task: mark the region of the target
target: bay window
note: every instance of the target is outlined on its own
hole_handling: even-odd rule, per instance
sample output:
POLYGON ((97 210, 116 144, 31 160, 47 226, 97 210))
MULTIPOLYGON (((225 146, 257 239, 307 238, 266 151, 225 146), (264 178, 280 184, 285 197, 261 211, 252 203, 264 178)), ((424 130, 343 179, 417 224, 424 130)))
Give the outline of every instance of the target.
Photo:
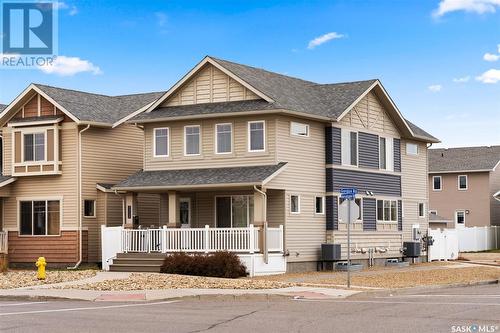
POLYGON ((45 135, 44 131, 39 133, 28 133, 23 135, 24 145, 23 149, 24 155, 24 162, 37 161, 45 161, 45 135))

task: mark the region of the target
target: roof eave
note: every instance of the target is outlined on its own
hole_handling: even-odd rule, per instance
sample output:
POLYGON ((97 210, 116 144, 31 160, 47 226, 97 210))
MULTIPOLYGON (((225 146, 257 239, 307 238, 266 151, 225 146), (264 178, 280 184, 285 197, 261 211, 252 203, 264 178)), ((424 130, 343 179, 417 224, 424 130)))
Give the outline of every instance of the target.
POLYGON ((478 169, 468 170, 459 169, 455 170, 438 170, 428 171, 428 174, 442 174, 461 173, 473 173, 490 172, 494 170, 492 169, 478 169))
POLYGON ((262 186, 264 182, 247 182, 243 183, 218 183, 210 184, 188 185, 174 185, 166 186, 162 185, 156 186, 118 186, 112 187, 112 190, 123 191, 144 191, 167 190, 174 190, 197 189, 204 189, 224 187, 224 188, 241 187, 262 186))

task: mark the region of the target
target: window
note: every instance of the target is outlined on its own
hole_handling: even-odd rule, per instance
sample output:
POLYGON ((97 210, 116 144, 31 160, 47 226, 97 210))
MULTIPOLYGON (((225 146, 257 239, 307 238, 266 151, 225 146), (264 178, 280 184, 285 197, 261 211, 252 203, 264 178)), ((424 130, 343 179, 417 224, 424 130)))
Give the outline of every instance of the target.
POLYGON ((391 138, 379 137, 379 169, 393 171, 394 169, 394 148, 393 139, 391 138))
POLYGON ((418 155, 418 145, 414 143, 407 143, 406 146, 406 151, 407 155, 418 155))
POLYGON ((468 182, 467 175, 459 175, 458 178, 458 189, 461 190, 467 190, 468 188, 468 182))
POLYGON ((397 201, 395 200, 377 200, 377 220, 379 221, 392 222, 397 222, 398 217, 397 216, 397 201))
POLYGON ((436 191, 441 191, 442 189, 442 177, 440 176, 433 176, 433 190, 436 191))
POLYGON ((24 134, 24 161, 41 161, 45 160, 45 133, 32 133, 28 134, 24 134))
POLYGON ((324 208, 325 198, 323 197, 315 197, 315 213, 318 214, 324 214, 324 208))
POLYGON ((358 166, 358 133, 342 129, 341 132, 341 144, 342 164, 345 165, 358 166))
POLYGON ((424 218, 425 216, 425 204, 423 203, 419 203, 418 206, 418 215, 420 218, 424 218))
POLYGON ((380 169, 386 169, 387 167, 386 148, 386 139, 382 137, 380 137, 379 140, 379 165, 380 169))
POLYGON ((308 137, 309 135, 309 125, 301 123, 295 122, 291 122, 290 125, 290 130, 292 135, 300 136, 304 137, 308 137))
MULTIPOLYGON (((362 221, 362 199, 360 198, 355 198, 355 202, 358 206, 359 208, 357 220, 360 221, 362 221)), ((339 205, 343 203, 345 199, 343 198, 339 198, 339 205)))
POLYGON ((300 212, 300 197, 297 195, 291 195, 290 198, 290 212, 293 214, 299 214, 300 212))
POLYGON ((265 121, 252 121, 248 123, 248 133, 249 137, 248 139, 249 145, 248 149, 250 152, 265 151, 265 121))
POLYGON ((232 123, 226 123, 224 124, 216 124, 216 154, 226 154, 232 152, 232 123))
POLYGON ((157 128, 155 129, 154 130, 154 156, 157 157, 168 157, 169 155, 169 128, 157 128))
POLYGON ((96 217, 95 204, 95 200, 84 200, 84 217, 96 217))
POLYGON ((246 227, 254 222, 253 211, 254 209, 253 196, 247 195, 235 195, 233 196, 221 196, 216 197, 216 223, 217 227, 225 228, 236 227, 246 227))
POLYGON ((455 218, 456 224, 463 225, 465 224, 465 211, 456 211, 455 216, 455 218))
POLYGON ((20 235, 59 235, 60 227, 60 201, 56 200, 38 200, 36 201, 20 201, 19 205, 20 209, 19 213, 20 215, 19 222, 20 220, 20 235))
POLYGON ((199 125, 196 125, 192 126, 185 126, 184 128, 185 142, 184 153, 186 156, 191 155, 199 155, 200 153, 200 142, 201 144, 200 135, 200 127, 199 125))

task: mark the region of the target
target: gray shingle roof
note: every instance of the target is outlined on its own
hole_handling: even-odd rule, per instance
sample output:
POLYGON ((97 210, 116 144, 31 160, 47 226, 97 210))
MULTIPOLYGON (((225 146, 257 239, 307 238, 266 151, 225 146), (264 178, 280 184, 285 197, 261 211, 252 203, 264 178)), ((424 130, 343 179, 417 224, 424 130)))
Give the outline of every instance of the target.
POLYGON ((285 166, 286 162, 282 162, 275 165, 252 166, 246 167, 211 168, 199 169, 168 170, 154 171, 140 171, 132 175, 115 186, 116 189, 128 189, 148 187, 169 188, 205 185, 232 184, 259 184, 285 166))
POLYGON ((423 138, 429 139, 430 142, 439 142, 441 141, 437 138, 433 136, 405 118, 405 120, 410 128, 416 136, 419 136, 423 138))
POLYGON ((447 219, 439 215, 431 213, 428 214, 428 219, 430 223, 435 222, 448 222, 452 220, 448 219, 447 219))
POLYGON ((157 92, 149 93, 114 96, 108 96, 49 86, 38 84, 34 85, 48 95, 68 111, 81 121, 98 122, 112 124, 139 109, 152 102, 161 96, 164 92, 157 92))
POLYGON ((32 117, 20 118, 14 118, 10 120, 10 123, 14 123, 12 124, 19 123, 24 123, 34 121, 39 121, 56 120, 60 118, 62 119, 64 117, 61 115, 51 115, 49 116, 32 117))
POLYGON ((11 176, 5 176, 0 174, 0 183, 3 183, 8 180, 14 178, 11 176))
POLYGON ((486 170, 492 170, 500 160, 500 146, 492 146, 490 147, 482 146, 480 147, 467 147, 443 149, 429 149, 429 172, 444 172, 463 171, 486 170))

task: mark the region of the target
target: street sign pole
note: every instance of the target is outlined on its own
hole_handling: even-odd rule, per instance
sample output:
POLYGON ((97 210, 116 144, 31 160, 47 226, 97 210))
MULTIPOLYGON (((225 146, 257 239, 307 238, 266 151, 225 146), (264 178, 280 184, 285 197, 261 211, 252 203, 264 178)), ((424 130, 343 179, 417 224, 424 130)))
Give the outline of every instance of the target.
POLYGON ((347 287, 350 288, 351 286, 351 225, 354 221, 353 220, 358 218, 359 208, 355 202, 355 197, 358 192, 356 188, 340 188, 341 197, 347 201, 341 205, 342 207, 339 212, 339 217, 342 216, 342 220, 347 219, 347 237, 347 287), (354 213, 353 210, 357 210, 354 213), (347 209, 347 212, 344 211, 347 209))
POLYGON ((348 261, 347 270, 347 288, 350 288, 351 284, 351 272, 350 268, 351 268, 350 254, 351 250, 350 243, 350 236, 351 216, 351 206, 353 202, 353 199, 352 201, 350 197, 349 200, 348 218, 347 229, 347 263, 348 261))

